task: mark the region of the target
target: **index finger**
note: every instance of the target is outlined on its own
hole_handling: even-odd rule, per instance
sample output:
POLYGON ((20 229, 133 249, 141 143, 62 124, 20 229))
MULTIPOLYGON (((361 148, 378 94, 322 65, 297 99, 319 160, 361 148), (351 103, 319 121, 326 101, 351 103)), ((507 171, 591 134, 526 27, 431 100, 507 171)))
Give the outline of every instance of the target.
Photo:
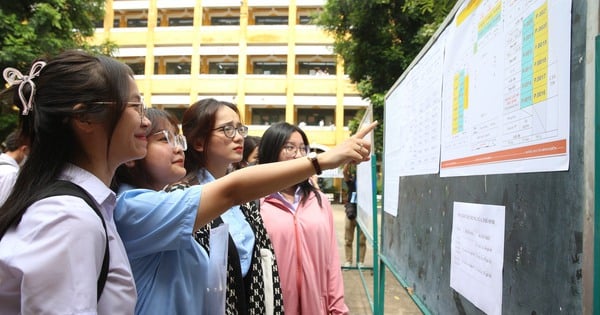
POLYGON ((362 139, 363 138, 373 130, 378 125, 378 121, 374 121, 366 127, 363 128, 358 131, 357 132, 354 136, 354 137, 362 139))

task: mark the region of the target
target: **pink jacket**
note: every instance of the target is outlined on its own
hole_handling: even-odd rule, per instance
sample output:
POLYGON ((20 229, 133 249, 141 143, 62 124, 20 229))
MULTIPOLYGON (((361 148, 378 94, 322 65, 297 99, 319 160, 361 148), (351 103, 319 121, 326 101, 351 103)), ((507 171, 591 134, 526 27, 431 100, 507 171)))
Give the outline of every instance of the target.
POLYGON ((335 231, 333 225, 333 218, 331 205, 325 195, 320 193, 323 207, 319 207, 315 196, 311 195, 305 204, 300 204, 295 214, 282 203, 279 199, 269 196, 261 200, 260 211, 267 231, 271 239, 277 261, 283 295, 284 309, 286 315, 304 314, 309 315, 348 314, 349 310, 344 301, 344 289, 335 231))

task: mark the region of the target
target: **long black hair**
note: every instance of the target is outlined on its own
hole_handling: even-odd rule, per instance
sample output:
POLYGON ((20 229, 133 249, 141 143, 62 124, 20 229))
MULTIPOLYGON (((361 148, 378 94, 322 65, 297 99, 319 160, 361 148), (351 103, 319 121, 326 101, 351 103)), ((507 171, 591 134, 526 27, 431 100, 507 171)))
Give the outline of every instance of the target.
MULTIPOLYGON (((93 56, 82 51, 72 50, 61 53, 47 62, 38 75, 30 79, 35 85, 23 84, 23 94, 32 100, 32 107, 28 114, 20 116, 19 130, 21 136, 28 140, 31 148, 28 158, 21 169, 11 194, 0 209, 0 238, 10 227, 19 223, 23 214, 32 202, 38 199, 43 189, 56 180, 66 163, 72 162, 76 152, 81 151, 81 147, 71 127, 70 119, 79 118, 91 119, 106 122, 109 140, 116 125, 127 105, 130 89, 130 78, 134 77, 132 70, 125 64, 106 56, 93 56), (101 105, 94 102, 106 102, 101 105), (115 105, 106 105, 109 101, 115 105)), ((13 103, 22 111, 25 107, 18 94, 19 84, 15 84, 1 93, 6 94, 13 94, 13 103)))
MULTIPOLYGON (((284 146, 289 140, 293 132, 297 132, 301 135, 304 145, 309 146, 309 142, 308 138, 302 129, 286 122, 280 122, 272 125, 266 130, 262 137, 259 145, 258 160, 258 164, 265 164, 279 161, 279 155, 284 146)), ((297 184, 302 191, 301 204, 307 199, 311 192, 314 192, 318 202, 319 206, 322 206, 321 197, 316 188, 307 180, 297 184)))

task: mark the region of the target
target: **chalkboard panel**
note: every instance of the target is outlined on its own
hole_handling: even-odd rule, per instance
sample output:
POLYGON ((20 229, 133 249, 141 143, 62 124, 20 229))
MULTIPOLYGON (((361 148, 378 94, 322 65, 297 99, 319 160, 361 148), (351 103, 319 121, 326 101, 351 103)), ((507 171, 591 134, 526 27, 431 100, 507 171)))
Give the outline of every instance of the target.
POLYGON ((569 171, 454 177, 441 177, 437 174, 399 177, 398 212, 396 217, 383 213, 381 253, 389 265, 404 281, 428 310, 435 314, 479 314, 484 313, 450 287, 450 263, 453 201, 505 206, 505 219, 502 302, 502 314, 582 314, 582 233, 586 198, 584 172, 584 104, 587 1, 572 1, 571 56, 569 171))

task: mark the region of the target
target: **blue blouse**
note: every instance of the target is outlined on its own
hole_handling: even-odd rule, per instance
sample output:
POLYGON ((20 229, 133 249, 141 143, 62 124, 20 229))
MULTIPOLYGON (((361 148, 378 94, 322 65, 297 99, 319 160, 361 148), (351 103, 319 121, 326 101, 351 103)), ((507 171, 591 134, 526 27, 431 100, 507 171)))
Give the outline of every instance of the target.
POLYGON ((194 186, 169 192, 139 189, 124 184, 119 191, 114 217, 118 231, 124 243, 131 266, 138 293, 138 298, 135 314, 203 314, 205 284, 207 280, 208 256, 199 244, 193 239, 193 229, 200 198, 202 186, 194 186))
MULTIPOLYGON (((240 260, 242 276, 246 276, 251 265, 252 255, 255 242, 255 236, 251 227, 240 209, 239 204, 231 208, 221 215, 222 220, 229 225, 229 232, 236 246, 240 260)), ((198 176, 201 185, 215 181, 215 177, 206 170, 200 170, 198 176)))

